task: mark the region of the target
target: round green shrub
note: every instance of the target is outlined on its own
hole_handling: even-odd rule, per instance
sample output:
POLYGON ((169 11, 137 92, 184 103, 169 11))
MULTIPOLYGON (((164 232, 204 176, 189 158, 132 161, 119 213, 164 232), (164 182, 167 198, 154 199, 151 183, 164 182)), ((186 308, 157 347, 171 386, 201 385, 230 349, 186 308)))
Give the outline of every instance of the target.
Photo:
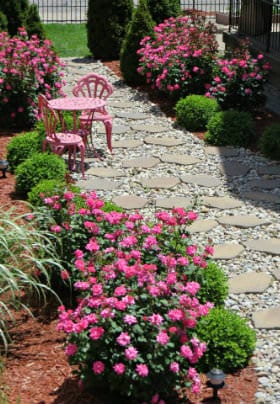
POLYGON ((213 368, 221 368, 225 373, 230 373, 247 366, 255 348, 256 340, 256 334, 254 330, 247 325, 246 321, 237 314, 224 308, 213 308, 206 317, 201 318, 197 325, 197 335, 199 339, 207 343, 207 349, 203 356, 198 363, 198 368, 201 372, 205 372, 213 368))
POLYGON ((42 138, 37 131, 28 132, 24 133, 12 138, 10 142, 8 143, 7 148, 7 159, 9 163, 10 172, 14 172, 17 166, 32 155, 32 154, 40 152, 42 149, 42 138))
POLYGON ((70 191, 74 193, 80 192, 79 187, 72 184, 67 184, 65 180, 58 181, 55 179, 47 179, 41 181, 30 190, 27 195, 27 199, 29 203, 35 207, 43 206, 44 204, 41 196, 46 197, 56 195, 62 196, 66 191, 70 191))
POLYGON ((207 97, 202 95, 190 95, 185 98, 180 99, 177 103, 175 108, 176 112, 177 121, 179 125, 191 131, 204 131, 209 120, 214 114, 220 110, 219 104, 216 99, 207 97))
POLYGON ((23 162, 17 167, 15 171, 16 179, 16 193, 21 194, 25 196, 29 191, 43 179, 54 179, 58 182, 64 179, 66 172, 66 164, 62 158, 54 154, 40 153, 36 153, 29 158, 23 162))
POLYGON ((206 141, 214 145, 220 146, 229 145, 243 147, 247 147, 249 144, 255 133, 254 130, 254 124, 252 116, 250 113, 241 111, 233 110, 228 110, 224 111, 217 112, 211 117, 206 126, 207 130, 205 137, 206 141))
POLYGON ((208 301, 212 302, 216 306, 223 306, 224 302, 228 295, 228 284, 227 277, 222 269, 214 262, 209 262, 207 266, 202 272, 200 278, 196 280, 200 283, 201 287, 196 296, 200 302, 204 304, 208 301))
POLYGON ((259 141, 259 146, 262 153, 266 156, 276 160, 280 160, 280 124, 278 123, 274 123, 265 129, 259 141))

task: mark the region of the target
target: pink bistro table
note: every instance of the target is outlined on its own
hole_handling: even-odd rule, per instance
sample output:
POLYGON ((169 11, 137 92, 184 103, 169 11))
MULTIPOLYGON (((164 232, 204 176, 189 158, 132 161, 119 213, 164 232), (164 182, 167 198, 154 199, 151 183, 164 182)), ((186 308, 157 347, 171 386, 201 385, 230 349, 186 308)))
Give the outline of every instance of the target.
POLYGON ((98 108, 105 106, 105 101, 99 98, 85 97, 64 97, 53 99, 48 102, 51 108, 59 112, 66 111, 73 111, 73 132, 77 131, 77 114, 76 116, 77 111, 81 111, 86 110, 94 112, 98 108))

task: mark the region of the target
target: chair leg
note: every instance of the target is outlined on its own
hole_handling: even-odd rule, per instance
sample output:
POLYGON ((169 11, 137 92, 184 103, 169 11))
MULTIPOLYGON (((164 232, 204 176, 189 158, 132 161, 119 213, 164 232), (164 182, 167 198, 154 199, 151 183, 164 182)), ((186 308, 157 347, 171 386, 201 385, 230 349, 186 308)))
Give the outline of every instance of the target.
POLYGON ((79 149, 80 149, 81 165, 82 178, 84 179, 85 177, 84 166, 85 154, 85 150, 86 152, 85 147, 83 143, 82 145, 80 145, 79 149))
POLYGON ((106 135, 107 145, 110 152, 112 155, 112 120, 107 120, 103 122, 105 123, 104 124, 106 129, 106 135))

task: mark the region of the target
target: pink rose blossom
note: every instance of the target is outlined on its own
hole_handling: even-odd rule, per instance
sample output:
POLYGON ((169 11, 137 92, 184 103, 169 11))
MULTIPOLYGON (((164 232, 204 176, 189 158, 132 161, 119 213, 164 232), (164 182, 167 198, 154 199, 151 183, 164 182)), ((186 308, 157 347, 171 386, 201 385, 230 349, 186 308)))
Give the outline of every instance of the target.
POLYGON ((137 364, 136 368, 136 372, 137 372, 139 376, 144 377, 148 376, 149 370, 147 366, 148 365, 142 364, 137 364))
POLYGON ((93 364, 92 369, 95 374, 102 374, 104 371, 105 370, 105 366, 103 362, 99 361, 95 361, 93 364))

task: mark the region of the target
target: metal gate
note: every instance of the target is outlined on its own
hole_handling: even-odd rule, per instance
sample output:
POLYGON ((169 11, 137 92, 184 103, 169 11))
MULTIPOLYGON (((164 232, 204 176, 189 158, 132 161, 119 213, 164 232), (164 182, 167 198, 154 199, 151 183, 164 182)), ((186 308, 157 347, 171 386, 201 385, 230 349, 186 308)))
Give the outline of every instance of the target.
MULTIPOLYGON (((88 0, 29 0, 30 4, 36 4, 38 7, 40 18, 43 23, 85 23, 87 20, 87 14, 88 0)), ((215 15, 216 12, 223 12, 228 13, 230 0, 181 0, 181 4, 182 10, 189 10, 193 9, 206 12, 210 15, 215 15)), ((134 4, 138 5, 138 0, 134 0, 134 4)))

